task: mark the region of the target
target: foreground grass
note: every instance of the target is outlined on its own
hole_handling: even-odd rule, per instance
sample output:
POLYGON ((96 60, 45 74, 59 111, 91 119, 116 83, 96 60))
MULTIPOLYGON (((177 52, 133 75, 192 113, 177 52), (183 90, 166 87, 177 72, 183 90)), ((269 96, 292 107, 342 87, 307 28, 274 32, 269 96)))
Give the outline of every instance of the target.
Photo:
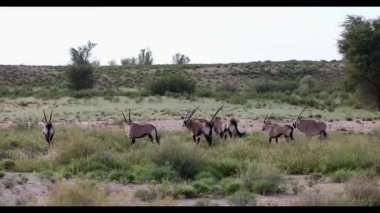
MULTIPOLYGON (((207 195, 218 195, 229 196, 233 203, 242 203, 247 206, 255 203, 253 195, 252 200, 237 200, 244 194, 265 194, 281 193, 282 176, 289 174, 305 174, 320 173, 334 177, 335 182, 347 182, 353 174, 370 173, 377 178, 380 174, 380 144, 378 135, 372 134, 351 134, 332 132, 327 140, 321 141, 316 138, 308 140, 301 134, 296 134, 295 142, 289 144, 282 140, 277 144, 268 145, 266 136, 261 133, 254 133, 235 140, 220 141, 218 137, 214 137, 214 145, 209 148, 204 139, 196 149, 189 134, 182 132, 161 132, 161 146, 151 144, 148 139, 140 139, 132 147, 121 128, 116 130, 92 130, 69 127, 59 127, 56 133, 54 142, 50 150, 43 138, 39 128, 0 129, 0 170, 20 172, 39 172, 40 176, 54 182, 65 179, 76 177, 98 181, 107 181, 125 184, 130 183, 153 183, 158 184, 158 188, 140 192, 136 196, 145 199, 152 200, 169 196, 176 198, 184 197, 189 198, 207 195)), ((356 190, 351 188, 350 194, 356 199, 363 200, 356 190)), ((377 205, 378 196, 371 196, 369 205, 377 205)), ((56 200, 51 200, 52 205, 57 204, 56 200)), ((72 193, 68 188, 66 194, 72 193)), ((67 205, 74 201, 68 200, 67 205)))

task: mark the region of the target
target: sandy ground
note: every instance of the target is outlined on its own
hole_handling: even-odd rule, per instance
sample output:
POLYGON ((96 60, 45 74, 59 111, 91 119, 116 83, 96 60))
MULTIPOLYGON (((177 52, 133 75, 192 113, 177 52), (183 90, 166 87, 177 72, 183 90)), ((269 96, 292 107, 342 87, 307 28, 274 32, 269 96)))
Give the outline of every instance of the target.
MULTIPOLYGON (((326 122, 328 126, 327 131, 345 131, 366 132, 370 132, 375 127, 380 128, 380 121, 365 121, 356 120, 352 121, 338 121, 326 122)), ((117 125, 112 121, 89 121, 73 122, 62 121, 53 123, 57 126, 64 125, 74 125, 79 126, 83 128, 121 128, 121 125, 117 125)), ((152 121, 143 121, 139 123, 150 123, 156 126, 158 130, 171 131, 180 131, 185 129, 182 126, 182 120, 156 120, 152 121)), ((255 120, 241 119, 239 122, 239 129, 244 132, 260 132, 263 124, 261 120, 255 120)), ((0 128, 6 128, 16 126, 16 122, 6 121, 8 122, 0 121, 0 128)), ((292 123, 279 122, 277 123, 282 124, 290 124, 292 123)), ((42 122, 40 125, 42 126, 42 122)))
MULTIPOLYGON (((267 196, 257 195, 256 199, 259 206, 290 206, 295 205, 306 196, 311 195, 315 195, 339 197, 344 194, 344 183, 332 183, 329 178, 323 177, 314 180, 310 175, 289 175, 283 177, 284 182, 283 185, 286 189, 285 193, 267 196), (294 185, 298 188, 298 194, 293 191, 294 185)), ((45 206, 48 197, 49 191, 53 183, 45 179, 41 179, 36 173, 12 173, 8 172, 4 177, 0 179, 0 205, 20 205, 18 206, 30 205, 45 206), (14 185, 6 187, 6 182, 10 179, 14 179, 14 185), (19 182, 22 176, 27 178, 25 182, 19 182)), ((209 205, 226 206, 232 205, 226 197, 214 197, 187 199, 175 199, 166 197, 162 200, 146 201, 142 201, 138 198, 134 198, 134 192, 139 189, 147 189, 149 185, 145 184, 129 184, 125 185, 114 183, 100 183, 99 188, 109 190, 108 198, 116 205, 126 205, 139 206, 143 205, 156 206, 160 205, 171 206, 194 206, 198 200, 209 200, 209 205)), ((73 179, 62 181, 66 184, 73 184, 73 179)))

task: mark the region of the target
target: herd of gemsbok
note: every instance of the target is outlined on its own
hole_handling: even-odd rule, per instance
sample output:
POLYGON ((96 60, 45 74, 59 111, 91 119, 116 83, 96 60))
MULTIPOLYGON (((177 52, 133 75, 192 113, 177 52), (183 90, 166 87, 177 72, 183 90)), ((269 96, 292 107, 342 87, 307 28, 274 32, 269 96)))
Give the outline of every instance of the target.
MULTIPOLYGON (((238 124, 238 120, 231 118, 232 119, 218 117, 217 115, 224 106, 220 106, 210 120, 199 118, 191 118, 199 108, 199 106, 193 110, 188 109, 185 115, 180 118, 183 120, 182 126, 188 129, 192 133, 192 137, 197 146, 200 141, 200 137, 203 135, 210 146, 212 145, 212 133, 213 131, 220 136, 221 139, 227 139, 227 132, 231 139, 232 138, 244 136, 246 133, 239 132, 238 124)), ((278 142, 278 138, 282 136, 289 142, 289 139, 294 140, 293 135, 294 129, 297 129, 305 134, 309 138, 315 135, 320 135, 321 140, 327 137, 326 131, 327 127, 326 123, 321 121, 309 120, 301 119, 301 115, 307 106, 305 106, 299 115, 295 119, 291 125, 281 125, 273 123, 269 120, 268 115, 264 118, 262 130, 266 132, 269 137, 269 144, 274 138, 277 144, 278 142)), ((146 137, 148 137, 152 143, 154 143, 154 139, 159 146, 159 135, 157 129, 154 125, 147 123, 136 123, 131 121, 131 111, 129 110, 128 121, 123 112, 121 112, 124 119, 124 128, 127 136, 131 142, 131 144, 134 144, 136 139, 146 137)), ((42 120, 43 124, 42 132, 50 148, 55 132, 52 121, 53 110, 52 110, 48 121, 47 118, 44 110, 43 109, 44 120, 42 120)))

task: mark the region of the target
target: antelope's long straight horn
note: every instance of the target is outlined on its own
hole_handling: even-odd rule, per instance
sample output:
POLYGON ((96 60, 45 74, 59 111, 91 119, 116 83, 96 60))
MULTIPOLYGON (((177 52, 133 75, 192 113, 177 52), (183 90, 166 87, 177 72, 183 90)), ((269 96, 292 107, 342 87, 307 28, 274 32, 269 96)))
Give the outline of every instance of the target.
POLYGON ((214 119, 217 114, 223 107, 223 106, 224 105, 220 106, 216 112, 211 119, 211 121, 214 119))
POLYGON ((188 119, 190 119, 196 111, 197 109, 198 111, 199 105, 198 107, 194 109, 192 113, 188 116, 188 119))
POLYGON ((130 113, 130 108, 129 111, 129 122, 131 122, 130 113))
POLYGON ((272 112, 268 118, 268 121, 270 119, 273 113, 272 112))
POLYGON ((269 113, 268 112, 265 118, 264 117, 264 121, 265 123, 268 116, 269 113))
POLYGON ((47 118, 45 113, 43 109, 44 119, 45 117, 45 122, 47 122, 47 118))
POLYGON ((121 112, 123 116, 126 123, 128 123, 128 121, 127 121, 125 116, 123 112, 121 112))
POLYGON ((185 119, 186 119, 190 112, 191 107, 188 108, 190 109, 188 109, 184 118, 185 119))
POLYGON ((303 112, 307 107, 307 105, 306 105, 301 112, 296 118, 297 120, 303 112))
POLYGON ((49 122, 51 122, 53 110, 52 110, 50 115, 49 122))

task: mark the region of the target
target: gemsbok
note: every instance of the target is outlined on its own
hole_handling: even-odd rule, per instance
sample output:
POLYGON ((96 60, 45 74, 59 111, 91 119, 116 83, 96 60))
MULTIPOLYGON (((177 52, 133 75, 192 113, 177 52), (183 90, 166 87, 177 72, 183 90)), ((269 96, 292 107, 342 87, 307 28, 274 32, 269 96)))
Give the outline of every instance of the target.
POLYGON ((215 118, 213 121, 213 127, 215 132, 219 135, 222 140, 224 136, 225 141, 227 138, 227 133, 226 135, 227 131, 231 139, 233 137, 235 138, 237 134, 240 137, 245 135, 245 133, 241 133, 238 128, 238 122, 237 120, 232 118, 233 119, 227 120, 229 119, 219 117, 215 117, 215 118))
POLYGON ((205 119, 193 119, 191 118, 196 111, 199 107, 199 106, 196 108, 190 113, 190 110, 188 110, 185 116, 180 118, 184 119, 183 120, 182 128, 183 127, 185 127, 192 132, 192 136, 195 143, 198 145, 200 141, 200 136, 202 133, 205 137, 208 143, 210 147, 212 143, 212 137, 213 121, 218 112, 222 109, 220 107, 213 116, 210 121, 209 121, 205 119))
POLYGON ((126 134, 131 141, 131 144, 134 144, 136 139, 140 138, 145 137, 147 136, 150 140, 153 145, 154 143, 154 138, 159 146, 159 139, 158 132, 155 126, 151 124, 138 124, 131 121, 130 113, 131 115, 130 108, 129 110, 129 119, 127 120, 123 112, 122 113, 125 123, 124 127, 126 134))
POLYGON ((325 122, 312 120, 306 120, 300 119, 300 117, 302 113, 307 107, 306 105, 301 112, 296 118, 293 123, 293 127, 301 131, 302 132, 309 138, 315 135, 320 135, 320 139, 323 139, 327 137, 327 131, 326 133, 327 126, 325 122))
POLYGON ((43 109, 44 119, 46 120, 41 120, 43 123, 42 133, 44 136, 50 148, 51 143, 53 139, 54 133, 54 128, 51 120, 52 118, 53 109, 51 112, 49 120, 48 121, 45 113, 43 109))
POLYGON ((276 142, 277 145, 278 141, 278 138, 282 136, 284 136, 287 142, 289 142, 289 138, 292 140, 294 140, 293 135, 293 127, 289 125, 280 125, 271 123, 271 121, 269 121, 270 115, 268 119, 267 120, 268 115, 268 113, 264 119, 264 124, 262 128, 262 131, 264 131, 268 134, 269 138, 269 142, 270 144, 273 138, 274 138, 276 142))

